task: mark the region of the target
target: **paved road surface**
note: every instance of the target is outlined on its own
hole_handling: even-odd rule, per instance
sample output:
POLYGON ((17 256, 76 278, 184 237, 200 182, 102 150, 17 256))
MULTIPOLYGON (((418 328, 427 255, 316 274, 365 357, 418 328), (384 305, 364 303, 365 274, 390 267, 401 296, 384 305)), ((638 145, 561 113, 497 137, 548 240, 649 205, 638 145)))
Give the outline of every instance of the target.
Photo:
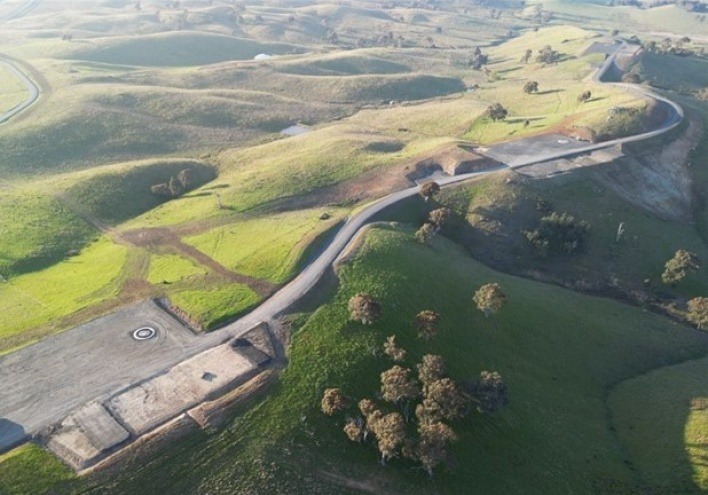
MULTIPOLYGON (((81 326, 0 358, 0 375, 2 382, 0 389, 0 451, 19 441, 25 432, 31 434, 63 418, 68 412, 90 400, 113 393, 128 385, 151 377, 191 356, 244 333, 261 322, 271 322, 311 290, 356 234, 372 217, 387 207, 418 193, 418 187, 412 187, 380 199, 350 217, 324 251, 294 279, 253 311, 230 325, 209 334, 197 336, 191 334, 148 303, 124 309, 107 317, 81 326), (130 332, 145 323, 153 323, 162 333, 158 340, 139 343, 131 339, 130 332)), ((560 152, 554 143, 552 150, 541 146, 534 162, 574 154, 577 150, 560 152)), ((437 181, 443 186, 497 172, 498 169, 445 178, 437 181)), ((669 123, 657 131, 616 141, 624 142, 651 137, 674 127, 678 123, 669 123)), ((680 122, 682 112, 676 116, 680 122)))
POLYGON ((8 111, 0 115, 0 124, 5 123, 13 117, 27 109, 39 98, 40 90, 38 86, 10 60, 0 56, 0 64, 21 81, 28 91, 28 96, 24 101, 8 111))
MULTIPOLYGON (((6 122, 11 118, 24 111, 38 99, 40 92, 39 87, 23 72, 18 68, 16 64, 0 55, 0 64, 8 70, 20 80, 27 89, 29 94, 26 100, 8 111, 0 115, 0 125, 6 122)), ((30 0, 5 16, 0 17, 0 24, 22 17, 32 10, 38 5, 40 0, 30 0)))

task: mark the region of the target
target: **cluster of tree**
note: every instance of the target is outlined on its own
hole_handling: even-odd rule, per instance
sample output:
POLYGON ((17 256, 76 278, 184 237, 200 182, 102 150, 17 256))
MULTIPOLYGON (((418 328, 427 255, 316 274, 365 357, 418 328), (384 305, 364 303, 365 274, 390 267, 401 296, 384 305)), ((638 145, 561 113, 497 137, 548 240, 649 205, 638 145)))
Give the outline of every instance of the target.
POLYGON ((561 58, 561 54, 557 51, 553 49, 550 45, 546 45, 541 49, 536 57, 536 62, 544 64, 550 64, 557 63, 561 58))
POLYGON ((508 116, 508 110, 499 103, 494 103, 487 108, 485 114, 486 116, 494 121, 503 120, 508 116))
POLYGON ((480 47, 476 47, 472 54, 472 55, 469 61, 469 65, 475 70, 481 70, 482 66, 486 65, 488 63, 489 59, 488 55, 483 54, 480 47))
POLYGON ((609 110, 609 114, 605 121, 599 128, 597 133, 599 141, 627 136, 641 133, 646 129, 647 121, 645 108, 615 107, 609 110))
MULTIPOLYGON (((332 416, 344 412, 346 418, 343 430, 349 440, 362 444, 368 443, 378 450, 382 466, 393 458, 403 458, 417 463, 432 477, 436 468, 452 459, 451 443, 458 437, 449 423, 462 419, 474 409, 485 415, 499 411, 508 404, 508 391, 503 379, 497 372, 483 371, 478 379, 459 384, 447 375, 443 358, 438 355, 425 354, 416 366, 417 376, 408 368, 395 364, 380 374, 380 390, 378 395, 385 404, 380 405, 368 398, 361 399, 353 408, 354 401, 347 397, 337 388, 325 389, 321 402, 322 413, 332 416)), ((395 336, 389 336, 383 346, 385 354, 398 364, 406 360, 407 352, 396 345, 395 336)))
POLYGON ((676 251, 673 257, 666 262, 661 278, 664 283, 674 287, 685 278, 688 272, 695 272, 699 270, 700 266, 700 262, 696 254, 685 250, 680 249, 676 251))
POLYGON ((554 212, 541 218, 537 227, 529 230, 522 230, 523 237, 534 247, 538 254, 545 257, 550 253, 561 254, 574 254, 583 248, 590 225, 586 220, 578 220, 573 216, 567 213, 554 212))
POLYGON ((642 8, 652 8, 669 5, 676 5, 690 12, 708 12, 708 4, 699 0, 652 0, 648 2, 642 2, 638 0, 607 0, 607 6, 634 6, 642 8))
MULTIPOLYGON (((668 285, 674 287, 686 277, 689 272, 697 272, 700 268, 700 261, 695 253, 680 249, 665 263, 664 270, 661 277, 663 282, 668 285)), ((690 322, 696 325, 698 329, 703 329, 708 323, 708 297, 695 297, 688 301, 686 307, 686 319, 690 322)))
POLYGON ((652 53, 674 55, 688 57, 686 56, 701 55, 705 52, 703 47, 693 47, 689 46, 692 41, 690 37, 685 36, 680 39, 675 41, 670 38, 665 38, 659 43, 653 40, 648 41, 643 44, 644 49, 652 53))
POLYGON ((524 85, 523 90, 525 93, 530 94, 538 92, 538 89, 539 85, 537 81, 527 81, 524 85))
POLYGON ((175 176, 171 176, 169 180, 165 183, 160 183, 152 185, 150 188, 151 193, 164 198, 170 199, 178 197, 183 194, 194 186, 194 180, 192 171, 189 169, 183 169, 175 176))
POLYGON ((429 245, 432 239, 448 221, 452 214, 452 211, 446 207, 441 207, 431 211, 428 216, 427 220, 423 224, 415 233, 415 237, 417 241, 425 245, 429 245))

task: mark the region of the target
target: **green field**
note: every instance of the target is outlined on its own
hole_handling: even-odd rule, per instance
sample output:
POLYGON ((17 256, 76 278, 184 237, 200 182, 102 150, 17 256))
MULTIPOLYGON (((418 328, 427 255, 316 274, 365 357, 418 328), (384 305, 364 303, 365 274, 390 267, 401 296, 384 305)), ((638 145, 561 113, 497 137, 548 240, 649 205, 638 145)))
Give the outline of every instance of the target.
MULTIPOLYGON (((340 270, 341 285, 334 297, 310 317, 300 317, 289 355, 289 364, 273 394, 222 430, 212 433, 197 433, 150 458, 127 462, 116 477, 107 474, 86 480, 90 493, 194 493, 203 491, 215 494, 256 493, 339 493, 352 491, 352 483, 362 483, 372 490, 397 493, 429 493, 433 485, 439 493, 627 493, 640 482, 652 487, 652 478, 642 478, 629 468, 636 460, 625 453, 610 425, 605 393, 610 386, 666 365, 704 356, 708 351, 708 337, 652 314, 608 300, 589 297, 552 286, 501 274, 469 258, 461 248, 439 237, 431 249, 415 243, 409 229, 375 228, 367 234, 363 249, 340 270), (509 386, 511 404, 502 414, 487 418, 474 414, 454 426, 461 439, 455 446, 458 469, 441 471, 433 482, 398 460, 382 471, 370 449, 348 443, 337 420, 326 418, 318 410, 323 388, 337 385, 354 398, 366 396, 375 390, 378 372, 391 365, 386 359, 373 357, 370 351, 392 333, 409 353, 409 366, 427 352, 444 355, 451 375, 460 379, 474 377, 483 369, 499 370, 509 386), (368 290, 382 302, 384 318, 371 328, 347 322, 346 301, 354 292, 368 290), (498 281, 509 298, 507 306, 492 319, 487 319, 472 306, 471 294, 480 284, 498 281), (416 338, 411 319, 422 308, 431 308, 442 313, 439 337, 427 344, 416 338)), ((688 460, 680 456, 672 461, 689 468, 688 460)))
POLYGON ((118 278, 126 258, 126 247, 114 244, 104 237, 83 249, 79 254, 47 268, 29 273, 16 276, 0 283, 0 312, 5 316, 0 324, 0 348, 6 349, 20 344, 11 338, 28 330, 60 319, 80 310, 116 296, 120 287, 118 278))
POLYGON ((708 455, 708 386, 705 379, 708 373, 708 357, 677 365, 664 367, 639 377, 621 383, 612 389, 609 400, 613 423, 617 429, 618 435, 642 477, 646 482, 663 488, 666 493, 689 493, 708 490, 708 465, 705 460, 708 455))
POLYGON ((41 494, 49 493, 60 488, 66 482, 74 478, 73 473, 59 461, 36 446, 29 444, 0 456, 0 492, 4 495, 18 495, 41 494))
POLYGON ((175 255, 153 255, 150 260, 150 264, 147 279, 151 284, 171 284, 191 277, 203 275, 207 273, 206 269, 181 256, 175 255))
POLYGON ((259 302, 260 297, 246 286, 238 284, 232 284, 222 288, 214 288, 206 290, 193 290, 181 292, 176 292, 170 295, 170 302, 185 311, 200 323, 204 329, 209 330, 242 314, 259 302))
POLYGON ((239 222, 225 227, 220 227, 197 236, 184 238, 185 242, 195 247, 223 265, 239 273, 257 278, 270 280, 275 283, 282 283, 295 275, 307 247, 321 234, 345 218, 346 210, 327 210, 329 218, 321 221, 322 210, 310 210, 271 215, 267 217, 239 222))
POLYGON ((27 90, 20 80, 4 66, 0 64, 0 115, 23 102, 28 96, 27 90))

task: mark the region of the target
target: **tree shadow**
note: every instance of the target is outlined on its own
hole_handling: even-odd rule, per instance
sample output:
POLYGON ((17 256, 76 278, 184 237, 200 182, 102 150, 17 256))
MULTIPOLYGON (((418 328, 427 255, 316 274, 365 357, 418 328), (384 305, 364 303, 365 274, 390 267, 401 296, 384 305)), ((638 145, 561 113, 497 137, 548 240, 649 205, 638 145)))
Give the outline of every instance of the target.
POLYGON ((545 118, 543 117, 531 117, 527 118, 521 117, 517 117, 519 118, 506 119, 506 122, 510 124, 515 124, 522 123, 526 121, 532 122, 542 120, 545 118))
POLYGON ((589 103, 604 100, 608 98, 606 96, 602 96, 600 97, 593 97, 587 100, 585 103, 589 103))
POLYGON ((21 443, 27 438, 27 434, 22 426, 10 420, 4 418, 0 418, 0 454, 4 453, 21 443))
POLYGON ((538 91, 534 94, 538 95, 542 95, 558 93, 564 92, 567 90, 561 89, 549 89, 551 90, 538 91))

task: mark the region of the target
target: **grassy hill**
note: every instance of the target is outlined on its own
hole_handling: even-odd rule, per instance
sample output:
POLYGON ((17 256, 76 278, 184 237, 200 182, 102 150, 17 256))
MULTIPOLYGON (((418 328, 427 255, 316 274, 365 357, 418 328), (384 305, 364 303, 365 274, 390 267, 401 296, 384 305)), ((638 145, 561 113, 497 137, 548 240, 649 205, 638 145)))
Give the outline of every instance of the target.
MULTIPOLYGON (((375 228, 367 234, 359 251, 340 271, 340 287, 332 299, 310 317, 301 317, 289 354, 291 360, 273 394, 219 432, 195 434, 155 456, 125 463, 117 473, 90 478, 75 488, 90 493, 163 493, 167 489, 176 493, 261 493, 266 490, 275 493, 348 493, 356 486, 387 493, 579 493, 629 493, 641 486, 653 487, 652 480, 632 470, 635 458, 627 455, 608 418, 607 391, 611 386, 666 365, 704 356, 708 351, 708 336, 653 315, 612 301, 585 296, 556 287, 494 272, 470 258, 461 248, 439 237, 430 249, 413 241, 410 229, 375 228), (337 385, 353 397, 371 396, 376 387, 378 372, 391 365, 384 357, 373 357, 371 350, 392 333, 409 353, 408 367, 427 352, 444 355, 451 375, 463 379, 475 376, 483 369, 499 370, 509 386, 511 402, 508 410, 487 419, 476 414, 454 425, 461 439, 454 447, 459 467, 441 471, 432 482, 399 460, 381 470, 371 449, 348 443, 337 420, 326 418, 318 410, 323 388, 337 385), (380 299, 385 313, 381 322, 369 328, 347 321, 346 301, 355 291, 368 290, 380 299), (509 297, 507 306, 496 316, 488 320, 472 306, 471 294, 480 284, 497 280, 509 297), (441 312, 440 336, 427 344, 415 338, 412 317, 424 307, 441 312)), ((670 461, 686 467, 688 462, 679 451, 672 451, 670 461)), ((643 407, 633 412, 639 419, 652 412, 643 407)))
POLYGON ((660 493, 689 493, 708 490, 708 466, 705 461, 708 451, 708 389, 705 378, 708 373, 708 357, 672 366, 667 366, 621 383, 612 389, 609 398, 612 421, 617 428, 618 436, 635 462, 636 469, 647 482, 660 487, 660 493))
POLYGON ((84 47, 80 44, 64 55, 65 58, 131 66, 164 67, 178 67, 210 64, 232 60, 249 60, 260 53, 277 54, 293 53, 298 47, 286 44, 264 43, 252 40, 199 32, 174 32, 143 36, 94 42, 91 47, 84 47))

